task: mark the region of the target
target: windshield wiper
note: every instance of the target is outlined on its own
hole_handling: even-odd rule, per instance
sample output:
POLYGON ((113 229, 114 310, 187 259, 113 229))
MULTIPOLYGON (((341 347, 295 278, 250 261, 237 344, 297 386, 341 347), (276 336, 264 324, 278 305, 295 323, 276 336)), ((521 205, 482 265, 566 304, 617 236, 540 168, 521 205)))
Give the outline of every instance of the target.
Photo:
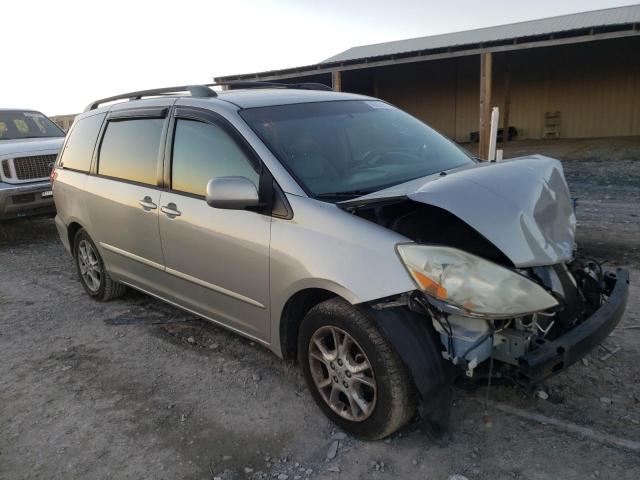
POLYGON ((353 198, 365 195, 373 192, 365 190, 351 190, 353 191, 348 191, 327 193, 323 193, 315 195, 315 198, 323 199, 344 198, 353 198))

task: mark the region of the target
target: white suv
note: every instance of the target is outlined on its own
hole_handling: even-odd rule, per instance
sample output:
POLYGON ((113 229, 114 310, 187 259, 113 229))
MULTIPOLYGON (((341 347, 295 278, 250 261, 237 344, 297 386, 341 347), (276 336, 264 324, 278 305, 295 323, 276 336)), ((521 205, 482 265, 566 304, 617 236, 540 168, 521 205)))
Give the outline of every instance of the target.
POLYGON ((32 110, 0 109, 0 221, 7 219, 55 211, 49 176, 64 140, 65 133, 42 113, 32 110))

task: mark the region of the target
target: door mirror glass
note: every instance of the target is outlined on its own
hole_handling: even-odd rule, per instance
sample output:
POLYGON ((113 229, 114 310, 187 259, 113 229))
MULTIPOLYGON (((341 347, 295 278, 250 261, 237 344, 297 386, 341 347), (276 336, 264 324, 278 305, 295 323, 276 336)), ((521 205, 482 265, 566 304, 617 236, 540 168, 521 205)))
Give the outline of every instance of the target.
POLYGON ((260 205, 258 192, 254 183, 246 177, 234 176, 228 176, 210 179, 206 187, 206 200, 207 204, 215 208, 239 210, 260 205))

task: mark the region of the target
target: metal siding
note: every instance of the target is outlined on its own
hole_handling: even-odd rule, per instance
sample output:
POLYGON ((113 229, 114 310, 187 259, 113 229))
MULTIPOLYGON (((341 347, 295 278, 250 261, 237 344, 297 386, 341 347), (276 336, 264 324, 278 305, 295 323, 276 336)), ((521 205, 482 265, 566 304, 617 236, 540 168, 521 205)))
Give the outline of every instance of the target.
MULTIPOLYGON (((640 135, 640 38, 628 38, 588 44, 529 50, 507 54, 512 67, 510 124, 517 127, 521 138, 540 138, 543 133, 545 112, 559 110, 561 114, 560 136, 566 138, 640 135)), ((462 142, 469 141, 469 133, 478 130, 479 64, 477 56, 442 61, 377 68, 374 73, 378 81, 380 97, 406 110, 448 136, 462 142)), ((495 55, 492 104, 502 109, 504 100, 504 66, 507 55, 495 55)))
POLYGON ((381 69, 378 73, 378 85, 381 97, 424 121, 443 134, 453 138, 455 134, 456 116, 456 79, 455 62, 429 62, 424 64, 406 65, 381 69))

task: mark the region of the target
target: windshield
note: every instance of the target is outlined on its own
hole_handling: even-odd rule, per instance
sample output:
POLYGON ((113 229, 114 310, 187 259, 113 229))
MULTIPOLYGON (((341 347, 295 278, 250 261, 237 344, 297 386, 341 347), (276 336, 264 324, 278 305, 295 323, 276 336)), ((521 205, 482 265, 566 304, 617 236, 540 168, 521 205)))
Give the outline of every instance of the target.
POLYGON ((26 111, 13 110, 9 111, 0 111, 0 140, 52 137, 64 137, 65 135, 63 131, 42 113, 31 111, 26 111))
POLYGON ((342 199, 362 195, 417 178, 473 163, 473 158, 452 142, 410 115, 381 101, 355 100, 297 104, 247 109, 239 112, 244 119, 295 177, 306 191, 315 197, 342 199))

